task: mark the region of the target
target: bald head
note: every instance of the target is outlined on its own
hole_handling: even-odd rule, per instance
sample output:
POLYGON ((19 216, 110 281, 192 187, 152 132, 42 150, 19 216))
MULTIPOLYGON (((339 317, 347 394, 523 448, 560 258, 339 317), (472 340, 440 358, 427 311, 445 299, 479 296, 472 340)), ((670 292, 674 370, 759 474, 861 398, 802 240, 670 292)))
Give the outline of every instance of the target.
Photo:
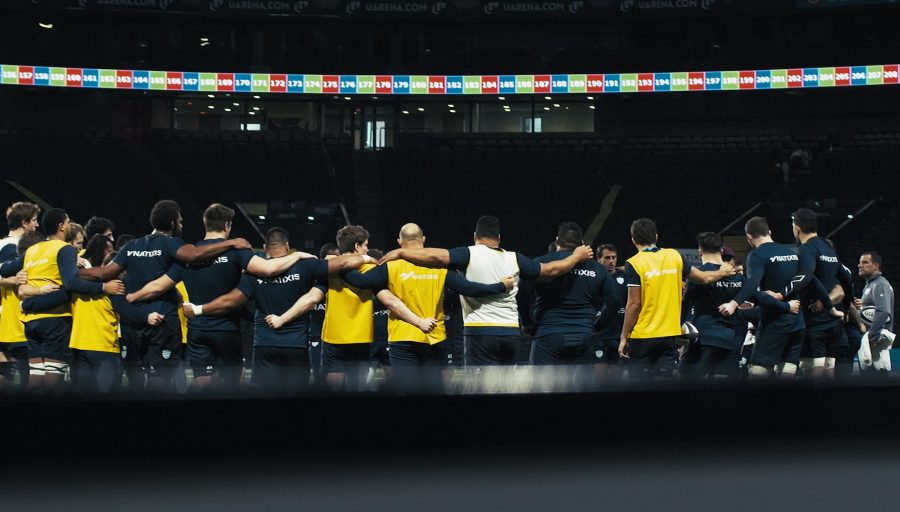
POLYGON ((401 227, 398 239, 398 244, 402 247, 424 247, 425 238, 422 229, 417 224, 411 223, 407 223, 401 227))

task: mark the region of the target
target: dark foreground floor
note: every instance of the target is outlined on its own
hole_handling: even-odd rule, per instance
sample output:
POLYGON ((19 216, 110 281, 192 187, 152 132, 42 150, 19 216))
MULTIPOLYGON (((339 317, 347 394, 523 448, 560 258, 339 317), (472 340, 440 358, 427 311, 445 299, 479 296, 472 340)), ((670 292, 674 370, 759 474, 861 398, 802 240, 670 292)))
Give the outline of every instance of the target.
POLYGON ((900 386, 836 388, 793 386, 785 388, 654 390, 577 394, 425 397, 327 396, 274 399, 197 399, 131 401, 15 400, 0 403, 4 449, 0 471, 0 511, 42 510, 173 510, 496 511, 633 510, 816 511, 897 510, 900 499, 900 428, 895 411, 900 410, 900 386))

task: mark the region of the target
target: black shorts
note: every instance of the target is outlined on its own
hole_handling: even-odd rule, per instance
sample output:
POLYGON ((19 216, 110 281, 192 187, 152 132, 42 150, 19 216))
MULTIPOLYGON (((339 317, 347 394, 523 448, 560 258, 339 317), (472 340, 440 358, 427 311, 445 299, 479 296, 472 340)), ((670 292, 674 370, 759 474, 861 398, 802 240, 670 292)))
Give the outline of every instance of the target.
POLYGON ((637 378, 660 376, 668 376, 677 367, 678 349, 675 337, 662 337, 660 338, 630 339, 627 353, 629 357, 626 361, 629 367, 629 374, 637 378))
POLYGON ((695 343, 688 347, 679 367, 680 374, 699 378, 716 375, 732 377, 737 377, 739 373, 741 356, 738 350, 714 346, 706 346, 695 343))
POLYGON ((292 347, 262 347, 258 346, 253 348, 253 358, 251 383, 271 389, 277 389, 291 391, 302 391, 308 387, 309 379, 310 357, 308 348, 292 347))
POLYGON ((787 333, 777 332, 772 332, 763 328, 757 330, 757 337, 749 364, 769 368, 785 362, 799 364, 805 333, 805 329, 787 333))
POLYGON ((122 319, 122 357, 126 366, 132 366, 143 367, 151 376, 155 376, 160 369, 174 369, 181 363, 182 337, 181 324, 177 315, 166 315, 158 326, 152 326, 142 323, 136 323, 122 319))
POLYGON ((593 349, 594 361, 596 363, 603 363, 615 365, 621 365, 622 361, 619 355, 618 350, 620 339, 611 339, 613 338, 601 339, 595 336, 593 349))
POLYGON ((118 352, 112 352, 92 351, 73 349, 73 362, 72 367, 73 387, 77 392, 86 393, 107 393, 117 390, 121 383, 122 372, 121 357, 118 352))
POLYGON ((520 336, 504 335, 464 335, 464 345, 466 364, 475 366, 488 365, 511 365, 515 363, 518 350, 521 340, 520 336))
POLYGON ((390 355, 394 372, 393 379, 398 389, 404 392, 415 392, 438 393, 443 391, 442 370, 448 366, 448 353, 449 347, 446 341, 431 345, 427 343, 404 341, 390 342, 390 355))
POLYGON ((370 344, 369 361, 371 363, 376 363, 382 366, 390 366, 391 362, 389 352, 390 348, 387 339, 382 340, 376 340, 370 344))
POLYGON ((371 343, 334 344, 323 341, 322 364, 322 370, 324 374, 333 373, 339 373, 350 374, 355 371, 359 371, 361 367, 368 367, 370 348, 371 343))
POLYGON ((218 370, 227 369, 234 372, 241 367, 243 362, 243 348, 241 332, 235 331, 208 331, 188 329, 187 353, 188 361, 192 370, 194 377, 211 375, 218 370))
POLYGON ((72 317, 52 317, 33 320, 24 324, 28 348, 29 358, 41 358, 71 363, 71 352, 69 345, 72 323, 72 317))
POLYGON ((805 336, 803 346, 802 357, 809 358, 821 358, 823 357, 836 358, 844 352, 848 347, 849 343, 842 325, 838 325, 824 330, 807 330, 805 336))
POLYGON ((532 365, 567 365, 592 364, 598 360, 594 352, 594 336, 589 334, 563 334, 549 334, 534 338, 531 349, 530 361, 532 365))

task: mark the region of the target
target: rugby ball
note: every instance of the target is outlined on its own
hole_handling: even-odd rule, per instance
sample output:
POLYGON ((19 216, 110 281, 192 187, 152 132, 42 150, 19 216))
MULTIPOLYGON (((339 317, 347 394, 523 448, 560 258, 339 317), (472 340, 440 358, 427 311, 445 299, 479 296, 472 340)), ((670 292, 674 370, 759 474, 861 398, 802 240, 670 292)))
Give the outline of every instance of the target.
POLYGON ((681 325, 682 331, 682 337, 686 339, 691 342, 695 342, 699 337, 699 331, 694 324, 690 322, 686 322, 681 325))
MULTIPOLYGON (((871 326, 872 322, 874 321, 875 317, 877 311, 875 306, 864 306, 860 311, 860 316, 863 321, 867 326, 871 326)), ((891 321, 890 314, 885 322, 888 323, 891 321)))

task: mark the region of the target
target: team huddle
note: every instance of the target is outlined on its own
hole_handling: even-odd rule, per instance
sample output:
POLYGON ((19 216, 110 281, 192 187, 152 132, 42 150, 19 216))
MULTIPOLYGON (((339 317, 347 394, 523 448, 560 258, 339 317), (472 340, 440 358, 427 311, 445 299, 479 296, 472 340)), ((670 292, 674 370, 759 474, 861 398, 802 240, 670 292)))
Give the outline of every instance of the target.
POLYGON ((151 234, 113 238, 113 222, 95 216, 83 227, 72 223, 64 210, 55 208, 43 212, 33 203, 17 202, 6 211, 10 234, 0 241, 0 387, 8 391, 110 393, 122 391, 168 393, 185 392, 186 368, 190 369, 190 391, 252 389, 301 393, 315 386, 340 392, 372 389, 374 368, 381 368, 379 384, 384 391, 446 393, 459 365, 474 378, 502 368, 527 367, 539 388, 560 371, 575 376, 578 382, 599 386, 613 382, 704 379, 845 378, 859 370, 876 374, 891 371, 889 351, 893 343, 893 290, 880 272, 881 257, 872 251, 861 255, 857 274, 867 281, 860 298, 854 298, 851 271, 840 263, 829 241, 817 236, 816 213, 802 208, 791 216, 798 249, 774 242, 764 217, 750 219, 744 228, 752 250, 741 268, 715 232, 697 236, 701 266, 693 268, 678 250, 659 248, 656 226, 651 219, 636 219, 629 229, 637 254, 618 267, 618 251, 611 244, 585 245, 581 228, 573 222, 562 222, 548 254, 532 259, 501 247, 500 222, 484 215, 476 223, 472 245, 448 249, 427 247, 423 229, 412 223, 400 227, 397 249, 382 254, 368 248, 369 234, 362 226, 347 225, 316 255, 291 250, 288 231, 274 227, 266 233, 263 257, 254 253, 246 239, 230 239, 234 210, 214 203, 202 214, 206 237, 192 245, 181 240, 182 217, 179 204, 164 199, 150 210, 151 234), (530 353, 522 354, 523 330, 530 335, 530 353), (459 344, 451 333, 458 322, 459 344))

